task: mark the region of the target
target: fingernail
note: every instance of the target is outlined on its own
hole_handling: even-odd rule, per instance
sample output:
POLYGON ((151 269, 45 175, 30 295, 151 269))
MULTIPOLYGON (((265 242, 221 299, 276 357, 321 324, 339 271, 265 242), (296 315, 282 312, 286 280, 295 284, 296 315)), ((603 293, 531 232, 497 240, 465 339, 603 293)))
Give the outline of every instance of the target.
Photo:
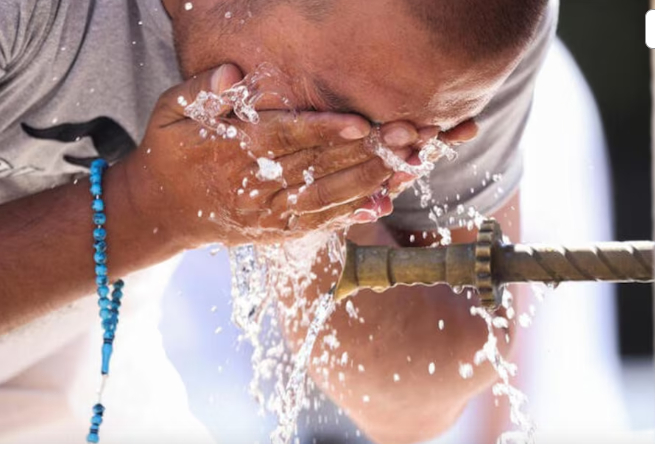
POLYGON ((368 209, 359 209, 350 216, 352 220, 358 223, 368 223, 376 221, 378 218, 377 214, 373 211, 368 209))
POLYGON ((390 184, 394 185, 401 184, 408 182, 413 181, 417 179, 417 176, 414 175, 409 173, 403 172, 396 172, 393 176, 390 181, 390 184))
POLYGON ((409 148, 404 147, 402 148, 397 148, 392 150, 397 156, 406 161, 412 156, 414 152, 413 150, 409 148))
POLYGON ((396 128, 384 133, 383 138, 386 144, 393 146, 404 146, 409 144, 412 140, 412 135, 406 129, 402 128, 396 128))
POLYGON ((226 89, 229 86, 224 86, 226 82, 224 74, 225 74, 225 64, 216 70, 212 76, 211 83, 211 88, 214 93, 219 93, 226 89))
POLYGON ((366 132, 355 126, 349 126, 340 131, 340 136, 343 138, 349 140, 355 140, 360 139, 366 136, 366 132))

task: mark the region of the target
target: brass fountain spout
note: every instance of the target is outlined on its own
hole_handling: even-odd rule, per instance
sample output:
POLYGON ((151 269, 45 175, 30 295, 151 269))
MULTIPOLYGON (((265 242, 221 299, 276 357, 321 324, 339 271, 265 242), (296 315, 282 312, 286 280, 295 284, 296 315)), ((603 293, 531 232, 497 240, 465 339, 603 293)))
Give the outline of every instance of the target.
POLYGON ((500 304, 503 286, 513 283, 541 282, 551 284, 574 281, 619 282, 653 283, 653 260, 654 242, 609 242, 575 247, 571 246, 543 245, 503 244, 500 225, 495 220, 488 220, 481 226, 476 243, 451 245, 437 248, 418 248, 360 247, 351 242, 347 242, 346 261, 343 273, 335 291, 335 299, 340 300, 364 288, 382 291, 397 285, 433 285, 445 283, 453 287, 472 287, 477 289, 483 306, 495 310, 500 304))

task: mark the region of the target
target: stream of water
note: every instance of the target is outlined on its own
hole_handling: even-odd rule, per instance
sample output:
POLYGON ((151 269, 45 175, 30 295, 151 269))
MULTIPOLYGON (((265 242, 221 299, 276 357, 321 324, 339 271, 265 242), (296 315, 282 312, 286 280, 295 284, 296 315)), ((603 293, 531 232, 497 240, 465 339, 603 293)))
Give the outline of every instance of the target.
MULTIPOLYGON (((241 339, 252 344, 253 377, 250 383, 250 392, 260 405, 262 413, 267 410, 276 414, 279 424, 271 435, 271 440, 276 443, 290 442, 296 432, 297 418, 302 409, 309 407, 306 395, 308 370, 312 363, 325 364, 330 350, 339 346, 335 334, 327 335, 323 341, 329 345, 322 358, 313 362, 311 356, 319 335, 337 305, 329 292, 320 292, 317 301, 309 290, 319 274, 313 271, 316 263, 325 251, 326 274, 339 275, 346 254, 343 241, 335 232, 320 230, 308 234, 301 239, 273 245, 246 245, 229 249, 233 281, 233 321, 243 332, 241 339), (307 335, 292 355, 285 334, 303 331, 307 335), (265 381, 273 384, 272 392, 266 395, 262 386, 265 381)), ((250 140, 238 127, 225 122, 221 115, 228 106, 242 121, 255 124, 260 121, 255 106, 265 93, 262 85, 268 80, 280 76, 279 71, 269 65, 263 65, 239 83, 219 95, 202 91, 190 105, 181 97, 180 104, 186 105, 186 115, 203 125, 201 136, 208 137, 208 129, 216 137, 240 140, 243 151, 248 151, 250 140)), ((471 314, 485 321, 488 331, 487 341, 473 357, 473 364, 460 363, 459 373, 465 380, 474 375, 474 367, 488 361, 501 379, 492 389, 494 395, 507 397, 511 407, 511 420, 519 429, 502 435, 498 442, 531 442, 534 437, 534 424, 522 409, 528 399, 510 383, 518 368, 503 358, 498 349, 494 329, 507 329, 514 316, 510 295, 502 301, 507 318, 491 315, 483 308, 471 307, 471 314)), ((439 159, 453 160, 457 155, 450 147, 436 138, 426 143, 419 154, 421 165, 409 165, 381 143, 377 127, 368 140, 369 148, 392 169, 422 176, 428 175, 439 159)), ((423 177, 414 184, 415 192, 435 225, 442 245, 451 243, 449 224, 440 223, 445 211, 433 198, 429 183, 423 177)), ((259 167, 257 175, 260 179, 285 181, 281 166, 271 159, 253 157, 259 167)), ((463 217, 458 224, 469 228, 478 227, 485 218, 471 208, 465 211, 463 206, 456 211, 463 217)), ((313 183, 313 167, 308 167, 304 173, 305 185, 313 183)), ((358 317, 353 304, 348 300, 345 304, 348 315, 358 317)), ((245 181, 239 193, 245 193, 248 185, 245 181)), ((288 100, 278 92, 278 96, 288 105, 288 100)), ((441 321, 438 326, 441 331, 445 324, 441 321)), ((401 380, 396 373, 394 382, 401 380)))

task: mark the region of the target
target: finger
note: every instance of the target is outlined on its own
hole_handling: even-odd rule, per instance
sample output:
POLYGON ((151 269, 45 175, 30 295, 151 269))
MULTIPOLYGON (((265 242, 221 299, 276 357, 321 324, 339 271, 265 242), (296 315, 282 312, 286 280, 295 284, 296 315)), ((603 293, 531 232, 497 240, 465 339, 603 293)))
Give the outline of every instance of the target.
POLYGON ((307 231, 331 226, 342 228, 358 224, 362 224, 374 222, 383 217, 392 213, 393 209, 393 204, 389 197, 374 198, 363 198, 350 203, 334 207, 317 213, 305 214, 299 216, 295 225, 295 229, 301 231, 307 231))
MULTIPOLYGON (((188 118, 188 106, 193 105, 200 92, 219 94, 241 80, 243 76, 237 67, 231 64, 226 64, 216 69, 203 72, 168 90, 161 96, 157 104, 153 118, 157 126, 165 126, 180 120, 188 118)), ((211 113, 217 115, 226 113, 231 108, 218 102, 214 99, 205 104, 205 109, 214 108, 211 113)))
POLYGON ((243 128, 247 134, 253 136, 254 143, 251 151, 258 156, 271 158, 293 153, 303 149, 322 146, 323 147, 339 145, 361 139, 369 135, 371 128, 370 124, 360 116, 349 114, 306 112, 297 113, 284 111, 266 111, 260 113, 260 122, 257 126, 247 125, 243 128))
MULTIPOLYGON (((356 166, 363 163, 378 158, 362 141, 353 143, 326 149, 320 148, 313 148, 302 150, 290 155, 283 156, 273 161, 264 161, 263 163, 269 165, 273 163, 279 164, 282 175, 272 180, 261 172, 261 159, 259 159, 242 172, 241 178, 247 178, 248 185, 261 191, 277 191, 283 188, 303 185, 306 181, 306 173, 311 173, 312 180, 318 180, 330 175, 356 166)), ((391 149, 397 156, 405 160, 414 152, 411 148, 404 147, 391 149)))
POLYGON ((271 204, 273 210, 283 211, 289 208, 300 213, 317 212, 364 197, 370 196, 379 191, 385 182, 392 176, 393 172, 379 159, 374 159, 351 168, 343 170, 318 180, 311 185, 287 189, 274 196, 271 204))
MULTIPOLYGON (((291 186, 305 182, 303 172, 311 167, 314 179, 320 179, 326 176, 363 163, 376 157, 370 148, 362 140, 353 143, 327 148, 321 148, 317 147, 299 151, 290 155, 283 156, 276 160, 282 167, 285 174, 284 178, 287 184, 291 186)), ((418 132, 413 125, 406 122, 395 122, 384 125, 381 129, 381 135, 386 144, 390 146, 392 150, 396 155, 405 160, 411 155, 412 150, 406 147, 415 143, 419 137, 418 132)))
POLYGON ((446 132, 442 133, 440 137, 443 141, 452 145, 460 144, 468 142, 476 138, 478 134, 479 129, 473 118, 458 125, 454 128, 446 132))
POLYGON ((438 137, 441 130, 438 126, 432 126, 431 127, 427 127, 419 129, 419 137, 418 146, 422 145, 426 143, 432 139, 438 137))
POLYGON ((403 147, 411 145, 417 142, 419 134, 416 128, 408 122, 400 121, 392 122, 383 125, 380 129, 380 134, 384 143, 391 147, 403 147))
POLYGON ((373 159, 377 157, 360 141, 359 142, 328 148, 323 148, 317 147, 299 151, 293 154, 284 156, 276 160, 281 164, 284 174, 284 178, 288 185, 292 186, 304 183, 304 170, 312 169, 314 179, 319 179, 342 170, 352 167, 373 159))
POLYGON ((336 206, 320 212, 296 215, 289 211, 279 214, 266 213, 260 218, 259 227, 288 231, 305 232, 328 227, 339 229, 358 224, 370 223, 390 214, 393 210, 392 200, 386 196, 361 198, 349 203, 336 206))

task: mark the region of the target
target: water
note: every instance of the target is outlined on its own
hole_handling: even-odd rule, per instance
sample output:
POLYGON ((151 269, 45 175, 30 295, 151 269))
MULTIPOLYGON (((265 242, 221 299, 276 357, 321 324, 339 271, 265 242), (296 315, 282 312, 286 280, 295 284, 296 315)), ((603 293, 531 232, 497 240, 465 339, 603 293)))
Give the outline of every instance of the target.
POLYGON ((280 163, 271 160, 266 158, 260 157, 257 161, 259 168, 258 172, 256 174, 257 178, 263 181, 282 180, 283 176, 283 169, 280 163))
MULTIPOLYGON (((246 245, 229 249, 233 283, 232 287, 233 307, 232 321, 242 330, 241 340, 247 341, 254 347, 252 356, 253 376, 248 389, 260 405, 261 412, 267 410, 277 413, 279 424, 271 437, 274 442, 288 442, 294 432, 297 416, 304 404, 306 375, 311 354, 320 331, 335 305, 330 294, 325 294, 313 305, 308 303, 306 290, 317 279, 312 270, 319 251, 327 246, 329 263, 343 263, 343 246, 333 233, 317 231, 298 241, 266 246, 246 245), (300 349, 290 361, 282 330, 290 325, 299 313, 301 325, 308 326, 307 336, 300 349), (265 395, 263 382, 273 382, 273 394, 265 395), (285 307, 282 300, 287 297, 297 298, 290 307, 285 307)), ((194 101, 185 107, 185 114, 212 132, 212 137, 241 140, 241 149, 248 152, 249 138, 242 130, 224 120, 222 115, 229 108, 243 121, 254 124, 259 123, 259 116, 254 106, 265 95, 264 80, 278 77, 280 72, 268 65, 263 65, 239 83, 219 94, 200 92, 194 101)), ((261 157, 256 159, 259 168, 257 176, 260 180, 283 180, 282 165, 270 159, 261 157)), ((248 182, 245 178, 239 193, 255 197, 260 193, 256 190, 248 190, 248 182)), ((183 105, 187 101, 182 98, 178 101, 183 105)))
MULTIPOLYGON (((315 386, 306 376, 311 365, 328 380, 330 366, 346 365, 349 360, 347 352, 331 356, 340 345, 335 333, 325 335, 320 341, 323 351, 318 357, 311 358, 319 336, 335 307, 331 294, 323 291, 314 302, 308 290, 318 278, 313 268, 323 255, 326 273, 338 274, 344 262, 344 241, 335 233, 323 230, 310 233, 301 239, 274 245, 246 245, 229 249, 233 283, 233 322, 244 332, 239 340, 249 342, 253 348, 252 362, 253 376, 248 389, 258 402, 262 413, 267 410, 278 416, 278 426, 270 436, 274 443, 288 443, 296 431, 297 418, 302 409, 310 408, 306 390, 315 386), (298 351, 291 356, 284 334, 290 332, 298 333, 305 329, 306 335, 298 351), (272 385, 272 393, 265 394, 264 383, 272 385), (295 298, 290 304, 285 305, 284 298, 295 298)), ((288 105, 283 89, 265 89, 266 82, 282 76, 278 70, 265 63, 241 82, 220 94, 201 92, 190 105, 184 98, 178 99, 188 116, 202 124, 201 137, 209 138, 240 139, 243 150, 248 152, 249 138, 243 131, 223 119, 222 115, 228 107, 244 122, 256 124, 260 121, 254 105, 266 94, 276 94, 288 105)), ((489 361, 501 379, 492 389, 494 395, 507 397, 510 401, 512 422, 519 427, 519 431, 501 435, 499 442, 532 441, 535 426, 522 409, 527 400, 523 394, 509 383, 518 368, 503 358, 498 349, 493 329, 508 329, 509 323, 506 318, 491 315, 484 309, 473 307, 471 313, 484 319, 488 329, 488 340, 474 356, 474 366, 489 361)), ((425 177, 440 159, 453 160, 457 155, 450 147, 436 138, 425 144, 419 153, 420 165, 412 167, 381 143, 379 127, 374 129, 367 142, 368 148, 394 170, 425 177)), ((427 179, 419 179, 414 184, 415 191, 438 231, 441 245, 451 244, 450 230, 439 222, 447 210, 435 202, 427 179)), ((260 168, 256 175, 260 180, 283 181, 282 166, 271 159, 253 157, 260 168)), ((484 219, 475 209, 458 205, 456 211, 460 218, 456 224, 470 228, 479 227, 484 219)), ((344 309, 355 322, 364 323, 352 301, 346 300, 344 309)), ((474 375, 473 364, 461 363, 459 367, 459 375, 466 380, 474 375)), ((306 186, 314 183, 314 167, 309 167, 302 173, 306 186)), ((238 193, 258 196, 257 190, 248 190, 247 178, 238 193)), ((505 298, 504 303, 509 320, 514 318, 510 298, 505 298)), ((518 321, 528 326, 530 317, 522 314, 518 321)), ((427 368, 429 375, 436 373, 436 364, 430 363, 427 368)), ((361 401, 368 404, 372 397, 364 394, 361 401)), ((440 319, 436 326, 442 331, 446 324, 440 319)), ((398 373, 392 375, 393 382, 401 382, 398 373)), ((366 367, 359 365, 358 370, 363 373, 366 367)), ((343 373, 339 372, 337 377, 342 381, 343 373)), ((488 180, 498 180, 487 175, 488 180)))
POLYGON ((396 172, 404 172, 419 177, 427 176, 434 168, 436 162, 445 156, 451 162, 457 157, 457 153, 449 146, 437 138, 433 138, 423 145, 419 152, 420 165, 411 165, 391 151, 387 146, 382 143, 379 127, 374 127, 368 139, 367 144, 371 151, 383 160, 386 166, 396 172))
MULTIPOLYGON (((509 325, 508 321, 501 317, 495 317, 485 309, 481 307, 470 307, 471 315, 481 317, 486 323, 488 332, 487 341, 474 357, 474 364, 478 366, 486 361, 492 366, 501 380, 492 386, 492 393, 497 397, 506 396, 510 405, 510 419, 513 424, 518 426, 518 430, 506 432, 499 436, 498 443, 535 443, 534 437, 536 430, 536 426, 528 414, 522 409, 527 403, 527 397, 519 390, 511 384, 511 379, 516 376, 518 369, 516 365, 506 360, 499 351, 497 338, 494 333, 494 329, 507 329, 509 325)), ((503 297, 503 305, 510 315, 509 311, 513 311, 511 293, 505 289, 503 297)), ((466 369, 463 374, 460 366, 460 375, 472 375, 472 365, 470 370, 466 369)))
POLYGON ((271 436, 271 441, 276 444, 287 443, 291 438, 296 429, 296 421, 303 405, 303 400, 305 396, 305 381, 311 354, 318 336, 334 309, 336 304, 331 294, 323 294, 319 300, 313 320, 310 325, 303 343, 295 358, 293 370, 285 389, 279 393, 282 405, 279 415, 279 422, 278 426, 271 436))

